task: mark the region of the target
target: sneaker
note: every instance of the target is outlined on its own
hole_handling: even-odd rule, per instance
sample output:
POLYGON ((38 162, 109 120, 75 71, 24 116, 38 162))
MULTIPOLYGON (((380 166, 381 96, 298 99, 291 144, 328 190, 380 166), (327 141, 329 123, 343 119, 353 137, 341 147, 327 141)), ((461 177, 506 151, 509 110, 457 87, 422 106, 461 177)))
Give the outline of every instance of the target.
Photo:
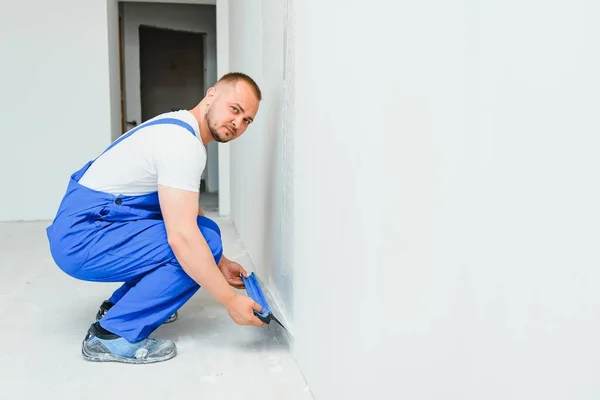
MULTIPOLYGON (((96 322, 100 321, 112 306, 114 306, 114 303, 110 302, 111 301, 105 300, 101 305, 96 315, 96 322)), ((165 324, 173 322, 178 319, 178 315, 177 311, 167 319, 164 323, 165 324)))
POLYGON ((175 342, 168 340, 163 340, 148 338, 136 343, 132 343, 117 335, 113 334, 105 334, 100 332, 96 323, 91 325, 82 343, 82 354, 84 358, 89 361, 102 362, 117 362, 135 364, 146 364, 160 362, 168 360, 176 356, 177 352, 175 342))

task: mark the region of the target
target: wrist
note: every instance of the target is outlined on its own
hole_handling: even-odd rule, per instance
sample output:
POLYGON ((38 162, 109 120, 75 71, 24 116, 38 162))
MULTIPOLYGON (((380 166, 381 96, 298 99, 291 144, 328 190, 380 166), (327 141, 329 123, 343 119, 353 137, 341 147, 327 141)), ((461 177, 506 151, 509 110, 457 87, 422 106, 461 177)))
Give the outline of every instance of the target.
POLYGON ((220 266, 224 265, 224 264, 229 262, 229 260, 224 256, 226 255, 222 255, 220 259, 218 264, 216 265, 220 266))
POLYGON ((230 290, 229 292, 224 298, 221 302, 221 303, 224 307, 228 309, 231 305, 235 299, 238 295, 238 294, 230 290))

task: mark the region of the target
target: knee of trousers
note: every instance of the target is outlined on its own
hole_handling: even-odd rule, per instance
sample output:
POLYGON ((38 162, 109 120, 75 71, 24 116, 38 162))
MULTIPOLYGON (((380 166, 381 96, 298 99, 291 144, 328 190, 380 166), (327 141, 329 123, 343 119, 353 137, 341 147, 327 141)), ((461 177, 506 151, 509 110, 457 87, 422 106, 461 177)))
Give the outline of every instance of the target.
POLYGON ((216 222, 215 222, 209 218, 204 216, 198 216, 197 219, 197 223, 199 227, 202 226, 211 229, 216 232, 219 236, 221 236, 221 232, 219 227, 216 222))
MULTIPOLYGON (((222 238, 221 237, 219 228, 213 229, 213 224, 208 224, 203 220, 201 224, 199 220, 199 228, 209 247, 212 253, 216 263, 218 264, 222 256, 223 252, 222 238)), ((212 223, 216 226, 216 224, 212 223)))

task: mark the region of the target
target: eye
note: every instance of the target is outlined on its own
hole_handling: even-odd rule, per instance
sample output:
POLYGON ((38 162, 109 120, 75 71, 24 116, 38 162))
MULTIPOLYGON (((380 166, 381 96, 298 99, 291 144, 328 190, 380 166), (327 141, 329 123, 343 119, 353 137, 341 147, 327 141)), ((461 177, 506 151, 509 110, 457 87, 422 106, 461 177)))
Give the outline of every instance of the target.
POLYGON ((231 108, 234 114, 238 114, 239 113, 239 109, 237 107, 233 106, 231 106, 231 108))
POLYGON ((245 124, 249 125, 251 122, 249 119, 244 119, 245 124))

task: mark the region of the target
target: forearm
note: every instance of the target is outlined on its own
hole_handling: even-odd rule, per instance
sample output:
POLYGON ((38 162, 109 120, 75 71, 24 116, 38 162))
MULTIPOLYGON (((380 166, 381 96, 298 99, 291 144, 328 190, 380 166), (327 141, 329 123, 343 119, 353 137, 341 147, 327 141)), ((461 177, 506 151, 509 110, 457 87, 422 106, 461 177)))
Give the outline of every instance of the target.
POLYGON ((171 246, 176 257, 182 267, 187 274, 205 290, 206 290, 219 302, 226 306, 235 295, 232 289, 216 265, 212 252, 207 244, 200 231, 179 235, 170 241, 171 246))

